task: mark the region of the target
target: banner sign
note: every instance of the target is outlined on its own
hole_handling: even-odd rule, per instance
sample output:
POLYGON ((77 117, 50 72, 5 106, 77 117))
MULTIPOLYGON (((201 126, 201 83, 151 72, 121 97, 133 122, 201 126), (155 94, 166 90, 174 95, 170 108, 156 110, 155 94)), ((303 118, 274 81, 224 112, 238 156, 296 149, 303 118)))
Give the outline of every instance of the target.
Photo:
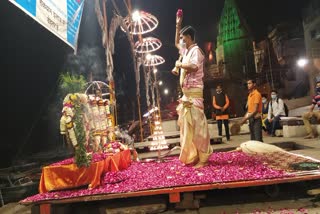
POLYGON ((22 10, 30 16, 69 45, 75 50, 77 46, 77 42, 79 30, 83 9, 84 4, 84 0, 8 0, 11 2, 22 10))

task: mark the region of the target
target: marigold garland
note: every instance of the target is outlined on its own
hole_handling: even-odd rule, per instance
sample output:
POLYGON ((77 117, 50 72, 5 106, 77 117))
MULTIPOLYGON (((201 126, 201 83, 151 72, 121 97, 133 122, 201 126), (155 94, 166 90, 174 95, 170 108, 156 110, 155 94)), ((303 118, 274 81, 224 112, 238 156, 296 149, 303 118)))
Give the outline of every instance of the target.
POLYGON ((87 139, 85 129, 85 114, 87 99, 85 94, 73 93, 75 94, 69 94, 64 98, 63 105, 63 115, 60 120, 60 130, 61 134, 66 134, 68 139, 69 139, 75 149, 75 162, 78 167, 86 166, 87 168, 91 162, 91 155, 87 155, 86 150, 87 139))

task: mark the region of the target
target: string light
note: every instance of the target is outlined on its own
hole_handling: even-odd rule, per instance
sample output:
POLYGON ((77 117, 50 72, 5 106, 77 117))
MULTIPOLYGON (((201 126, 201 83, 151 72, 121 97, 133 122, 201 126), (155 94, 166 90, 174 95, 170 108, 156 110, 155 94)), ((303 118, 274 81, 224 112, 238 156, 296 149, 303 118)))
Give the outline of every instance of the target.
POLYGON ((145 66, 156 66, 164 63, 165 62, 164 58, 158 55, 155 55, 147 54, 144 63, 145 66))
MULTIPOLYGON (((124 21, 130 33, 134 35, 139 35, 151 32, 152 31, 158 26, 158 22, 157 18, 149 13, 142 11, 136 11, 133 13, 131 18, 129 15, 125 18, 124 17, 124 21)), ((123 27, 122 30, 124 31, 123 27)))
POLYGON ((162 45, 161 41, 159 39, 152 37, 146 37, 148 38, 143 38, 143 39, 136 42, 134 48, 135 52, 140 53, 148 53, 153 52, 159 49, 162 45))

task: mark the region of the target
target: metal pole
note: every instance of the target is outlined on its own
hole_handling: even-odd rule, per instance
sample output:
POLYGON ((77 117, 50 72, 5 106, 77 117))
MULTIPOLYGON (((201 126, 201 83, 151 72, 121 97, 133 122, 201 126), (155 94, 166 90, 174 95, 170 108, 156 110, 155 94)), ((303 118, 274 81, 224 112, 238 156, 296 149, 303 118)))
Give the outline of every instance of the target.
POLYGON ((158 83, 156 75, 156 73, 154 73, 154 80, 156 81, 154 81, 156 85, 155 86, 156 93, 157 99, 157 103, 159 115, 160 122, 162 122, 161 112, 160 105, 160 95, 159 90, 158 83))
MULTIPOLYGON (((150 104, 150 100, 149 102, 150 98, 148 101, 149 93, 149 87, 150 89, 149 85, 150 81, 152 82, 151 76, 150 72, 151 72, 150 66, 148 66, 148 71, 147 71, 149 74, 149 79, 145 79, 146 85, 146 91, 147 95, 146 93, 147 102, 148 116, 149 130, 151 135, 153 135, 152 120, 151 111, 153 108, 152 104, 151 106, 150 104)), ((145 74, 145 65, 144 68, 145 77, 147 77, 148 75, 146 72, 145 74)))
POLYGON ((272 67, 271 62, 270 49, 269 44, 270 46, 269 41, 268 39, 267 41, 268 54, 269 62, 269 67, 271 78, 271 84, 272 88, 274 88, 273 75, 272 67))
POLYGON ((138 107, 139 119, 140 133, 140 142, 144 141, 143 140, 143 136, 142 121, 141 116, 140 101, 140 95, 138 95, 137 99, 138 103, 138 107))

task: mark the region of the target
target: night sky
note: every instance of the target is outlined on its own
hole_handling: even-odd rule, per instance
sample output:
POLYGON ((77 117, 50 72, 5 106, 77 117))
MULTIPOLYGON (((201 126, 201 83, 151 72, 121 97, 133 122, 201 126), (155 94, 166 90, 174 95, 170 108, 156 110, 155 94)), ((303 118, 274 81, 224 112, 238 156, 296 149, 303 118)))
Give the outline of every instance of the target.
MULTIPOLYGON (((5 92, 1 103, 5 106, 3 113, 6 118, 5 129, 2 134, 1 143, 1 155, 0 166, 8 166, 24 154, 32 154, 37 151, 54 148, 61 145, 57 123, 59 116, 54 123, 49 116, 52 105, 57 98, 57 85, 60 72, 66 71, 73 51, 70 47, 15 6, 7 1, 0 1, 1 43, 1 55, 0 60, 2 78, 5 92)), ((158 18, 159 22, 158 28, 148 35, 161 39, 163 47, 155 53, 165 58, 166 63, 157 68, 163 72, 159 75, 169 83, 177 81, 168 71, 172 68, 178 55, 174 45, 175 16, 177 9, 181 8, 184 12, 184 25, 191 25, 195 27, 198 33, 197 40, 200 45, 208 41, 215 42, 217 31, 217 24, 222 11, 224 0, 132 0, 133 8, 145 10, 158 18)), ((238 0, 238 5, 243 15, 250 27, 257 41, 265 37, 269 28, 282 21, 295 20, 301 20, 301 8, 305 6, 308 1, 304 0, 238 0)), ((96 74, 102 81, 106 78, 104 74, 104 51, 101 45, 101 35, 94 11, 94 0, 87 0, 80 28, 79 41, 79 52, 92 51, 98 56, 97 60, 98 64, 96 74)), ((126 38, 122 32, 117 32, 115 41, 116 52, 114 57, 116 77, 120 81, 116 89, 119 96, 125 99, 134 96, 135 90, 132 71, 132 62, 126 38)), ((116 1, 123 16, 127 15, 122 1, 116 1)), ((109 0, 108 1, 108 13, 111 14, 114 9, 109 0)))

